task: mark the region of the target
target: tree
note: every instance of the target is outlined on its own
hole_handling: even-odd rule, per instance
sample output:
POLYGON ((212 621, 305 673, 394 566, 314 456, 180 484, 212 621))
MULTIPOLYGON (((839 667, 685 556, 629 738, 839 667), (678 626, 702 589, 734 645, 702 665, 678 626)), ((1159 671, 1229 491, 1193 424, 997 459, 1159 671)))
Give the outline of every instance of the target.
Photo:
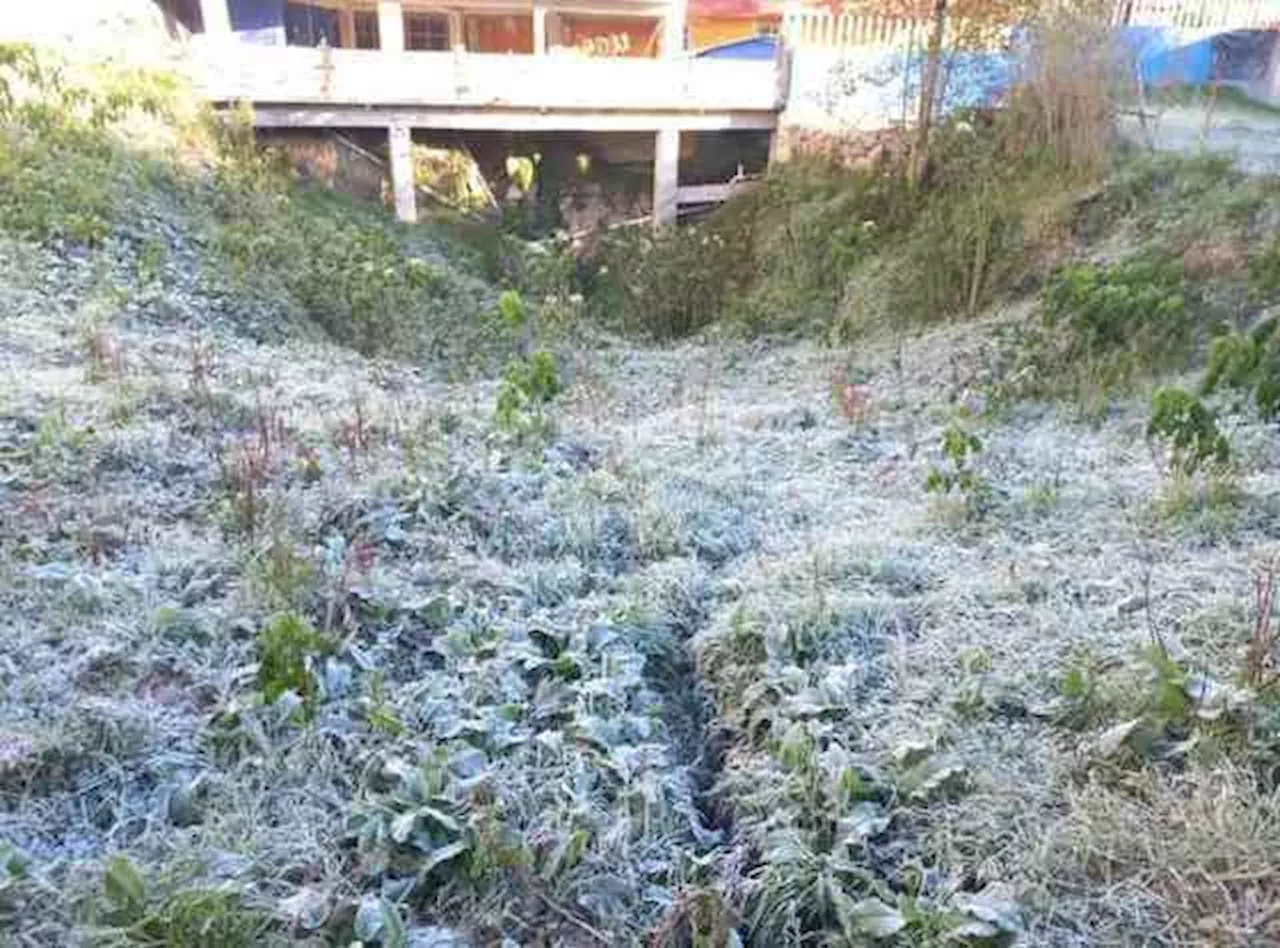
POLYGON ((1040 0, 854 0, 847 4, 832 0, 832 12, 865 13, 927 25, 928 35, 916 111, 916 126, 909 171, 912 181, 922 185, 928 166, 930 138, 945 88, 943 61, 945 51, 989 49, 1001 40, 1008 28, 1029 19, 1040 6, 1040 0))

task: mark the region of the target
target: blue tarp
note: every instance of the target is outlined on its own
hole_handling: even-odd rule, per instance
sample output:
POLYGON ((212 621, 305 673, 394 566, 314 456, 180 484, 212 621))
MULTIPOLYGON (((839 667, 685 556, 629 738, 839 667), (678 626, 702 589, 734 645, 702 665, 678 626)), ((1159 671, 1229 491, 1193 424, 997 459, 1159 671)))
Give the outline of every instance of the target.
POLYGON ((778 51, 778 40, 776 36, 768 35, 761 35, 708 48, 699 52, 697 56, 701 58, 767 61, 775 59, 778 51))
MULTIPOLYGON (((1259 31, 1244 31, 1218 35, 1182 45, 1177 33, 1157 27, 1129 26, 1120 31, 1121 50, 1126 59, 1136 63, 1143 81, 1149 85, 1208 85, 1218 78, 1225 80, 1251 79, 1263 74, 1276 34, 1259 31)), ((948 55, 943 67, 949 69, 946 90, 946 107, 971 107, 991 104, 999 100, 1013 84, 1017 52, 957 52, 948 55)), ((699 53, 699 57, 722 59, 769 60, 776 57, 778 41, 775 36, 759 36, 709 48, 699 53)), ((917 52, 908 61, 903 54, 887 54, 883 66, 885 73, 901 76, 904 69, 918 80, 924 56, 917 52)))

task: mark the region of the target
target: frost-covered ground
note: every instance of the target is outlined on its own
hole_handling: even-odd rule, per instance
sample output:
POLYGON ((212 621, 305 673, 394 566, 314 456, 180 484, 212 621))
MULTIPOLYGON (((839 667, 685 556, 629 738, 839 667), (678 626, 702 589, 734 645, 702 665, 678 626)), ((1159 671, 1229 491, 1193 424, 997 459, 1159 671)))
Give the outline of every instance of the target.
POLYGON ((969 388, 985 324, 837 353, 802 345, 604 346, 561 354, 568 391, 551 410, 560 432, 546 446, 518 447, 494 430, 492 383, 445 384, 427 371, 367 360, 317 340, 250 342, 215 317, 168 325, 126 304, 89 265, 51 284, 49 254, 8 244, 0 271, 0 706, 0 941, 67 945, 100 935, 150 944, 261 944, 274 940, 398 944, 401 917, 409 944, 685 944, 695 930, 717 943, 790 944, 815 929, 928 943, 1020 935, 1026 944, 1271 943, 1280 935, 1270 876, 1240 879, 1246 846, 1276 839, 1274 802, 1244 802, 1229 772, 1198 764, 1171 776, 1098 774, 1095 747, 1108 719, 1069 729, 1058 712, 1067 673, 1142 677, 1141 651, 1156 637, 1194 666, 1230 675, 1252 623, 1253 572, 1276 540, 1277 446, 1269 432, 1237 430, 1243 501, 1175 516, 1159 512, 1164 480, 1146 441, 1142 399, 1091 425, 1064 409, 1036 406, 964 422, 984 439, 977 466, 996 494, 990 515, 972 524, 923 491, 944 428, 982 400, 969 388), (1210 882, 1166 887, 1161 873, 1202 871, 1158 846, 1200 832, 1223 851, 1210 882), (856 424, 838 412, 830 380, 853 366, 869 378, 870 412, 856 424), (268 682, 264 641, 292 615, 302 643, 268 682), (1173 894, 1217 886, 1229 897, 1182 903, 1173 894))

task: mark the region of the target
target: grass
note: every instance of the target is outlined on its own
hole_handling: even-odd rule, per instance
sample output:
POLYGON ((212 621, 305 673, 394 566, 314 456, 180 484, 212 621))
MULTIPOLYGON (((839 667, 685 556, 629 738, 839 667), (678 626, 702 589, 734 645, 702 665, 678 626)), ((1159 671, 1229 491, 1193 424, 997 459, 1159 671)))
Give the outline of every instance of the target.
MULTIPOLYGON (((101 236, 75 235, 60 196, 52 230, 14 225, 0 237, 0 361, 21 368, 0 382, 0 568, 0 839, 0 933, 20 943, 192 944, 521 942, 752 945, 1267 941, 1280 914, 1267 855, 1275 850, 1276 723, 1270 682, 1272 596, 1253 577, 1275 534, 1265 504, 1280 491, 1263 416, 1251 409, 1231 415, 1232 437, 1253 447, 1231 514, 1151 515, 1168 484, 1147 443, 1152 369, 1195 368, 1210 322, 1193 319, 1171 348, 1143 344, 1193 309, 1244 332, 1271 289, 1269 257, 1204 270, 1179 242, 1198 222, 1242 240, 1267 218, 1270 184, 1217 206, 1241 182, 1219 163, 1159 161, 1128 166, 1060 219, 1081 257, 1045 274, 1043 298, 958 325, 917 316, 863 335, 854 360, 807 340, 671 342, 715 323, 722 295, 754 329, 824 325, 858 273, 892 295, 879 253, 913 261, 942 239, 944 283, 919 289, 918 306, 948 295, 950 316, 978 309, 1028 262, 1001 240, 1026 228, 1024 193, 989 217, 965 187, 904 211, 885 182, 801 167, 679 245, 714 269, 692 274, 669 258, 642 264, 711 289, 648 315, 632 300, 613 322, 665 341, 584 345, 557 322, 570 312, 562 257, 539 257, 554 304, 487 286, 467 297, 463 272, 426 255, 432 232, 400 228, 287 184, 230 127, 209 178, 160 175, 100 208, 101 236), (1059 362, 1129 360, 1090 426, 1079 424, 1078 391, 1060 401, 990 400, 992 328, 1018 319, 1060 330, 1059 362), (403 314, 410 332, 490 336, 493 371, 475 378, 428 345, 417 364, 367 354, 403 314), (977 531, 939 525, 922 490, 932 471, 940 492, 998 495, 977 531), (746 214, 763 281, 749 287, 706 234, 746 214), (152 201, 176 226, 164 254, 115 233, 152 201), (269 299, 304 318, 276 334, 225 313, 269 299), (218 296, 181 277, 181 260, 199 261, 218 296), (322 242, 314 265, 290 258, 322 242), (1165 241, 1167 257, 1133 255, 1165 241)), ((958 154, 987 162, 987 140, 962 138, 958 154)), ((136 158, 112 150, 111 164, 138 173, 136 158)))

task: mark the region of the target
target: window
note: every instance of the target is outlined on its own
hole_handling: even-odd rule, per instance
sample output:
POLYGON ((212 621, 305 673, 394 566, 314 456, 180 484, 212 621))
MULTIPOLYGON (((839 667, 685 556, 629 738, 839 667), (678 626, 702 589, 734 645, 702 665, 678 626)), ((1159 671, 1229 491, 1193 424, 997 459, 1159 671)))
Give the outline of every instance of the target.
POLYGON ((288 45, 313 47, 319 45, 322 40, 331 48, 339 45, 338 37, 337 16, 335 11, 303 4, 287 3, 285 7, 285 27, 286 41, 288 45))
POLYGON ((353 15, 354 19, 354 44, 357 49, 378 49, 380 45, 380 39, 377 14, 373 11, 355 11, 353 15))
POLYGON ((448 16, 441 14, 426 14, 406 13, 404 19, 405 49, 412 50, 445 51, 449 49, 449 31, 448 16))

